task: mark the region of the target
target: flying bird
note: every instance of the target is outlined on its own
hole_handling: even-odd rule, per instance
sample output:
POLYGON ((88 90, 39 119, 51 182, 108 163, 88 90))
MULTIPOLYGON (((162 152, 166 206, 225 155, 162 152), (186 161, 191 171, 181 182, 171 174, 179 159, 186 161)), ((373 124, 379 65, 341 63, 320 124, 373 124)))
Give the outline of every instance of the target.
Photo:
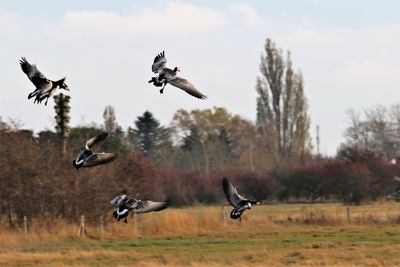
POLYGON ((183 78, 178 76, 177 74, 180 70, 177 66, 173 69, 167 68, 165 66, 167 61, 165 57, 165 52, 163 51, 156 56, 152 65, 152 70, 154 73, 158 73, 158 77, 152 77, 149 83, 153 83, 156 87, 162 87, 159 92, 162 94, 165 87, 168 83, 176 87, 181 89, 187 93, 197 98, 202 99, 208 98, 198 90, 187 80, 183 78))
POLYGON ((82 167, 91 167, 107 163, 115 159, 116 158, 116 154, 112 153, 103 153, 105 152, 98 153, 94 153, 91 149, 97 144, 102 141, 106 139, 108 135, 108 133, 103 133, 86 141, 85 145, 81 148, 79 153, 76 158, 76 159, 73 160, 73 165, 77 170, 82 167))
POLYGON ((113 213, 114 218, 118 221, 124 218, 124 222, 127 223, 127 217, 129 214, 129 212, 136 213, 145 213, 164 210, 168 207, 168 202, 156 202, 148 200, 144 200, 144 201, 131 198, 127 198, 126 194, 120 194, 113 198, 110 202, 112 206, 117 209, 113 213))
POLYGON ((41 103, 45 98, 46 100, 45 105, 47 105, 48 99, 58 91, 58 89, 63 89, 69 91, 68 87, 65 83, 65 77, 57 81, 53 81, 46 78, 44 74, 40 72, 35 64, 31 64, 27 61, 25 57, 20 58, 20 65, 23 71, 28 77, 34 85, 35 85, 36 89, 28 95, 28 99, 32 98, 32 97, 36 96, 34 102, 41 103))
POLYGON ((231 212, 230 217, 233 219, 239 219, 244 211, 247 209, 251 209, 252 204, 253 205, 260 205, 260 201, 255 201, 249 200, 245 198, 238 193, 236 188, 231 184, 227 177, 224 177, 222 183, 224 192, 228 201, 234 208, 231 212))

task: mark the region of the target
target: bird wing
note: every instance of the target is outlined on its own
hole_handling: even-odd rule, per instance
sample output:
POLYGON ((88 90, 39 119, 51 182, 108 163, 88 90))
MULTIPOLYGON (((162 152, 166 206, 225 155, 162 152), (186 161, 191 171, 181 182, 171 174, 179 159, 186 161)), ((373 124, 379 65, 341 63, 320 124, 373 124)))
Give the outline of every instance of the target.
POLYGON ((108 133, 102 133, 102 134, 95 136, 97 137, 90 138, 90 139, 86 141, 85 146, 85 147, 88 151, 90 149, 100 142, 106 139, 108 135, 108 133))
POLYGON ((177 76, 175 76, 170 80, 168 80, 168 83, 183 90, 189 94, 197 98, 201 99, 205 99, 208 97, 204 95, 194 87, 195 86, 185 79, 177 76))
POLYGON ((165 57, 165 52, 163 51, 157 55, 156 56, 152 65, 152 71, 155 73, 157 73, 164 68, 167 61, 165 57))
POLYGON ((161 81, 169 81, 175 78, 177 75, 175 71, 169 68, 163 68, 158 77, 158 80, 161 81))
POLYGON ((168 207, 168 203, 166 202, 156 202, 148 200, 144 200, 146 201, 139 201, 135 204, 137 204, 132 210, 133 213, 144 213, 156 211, 160 211, 165 209, 168 207))
POLYGON ((125 198, 126 200, 126 196, 125 194, 122 194, 118 195, 111 200, 110 203, 113 207, 117 208, 123 204, 124 200, 125 198))
POLYGON ((51 81, 48 80, 43 73, 40 72, 35 64, 31 64, 27 61, 25 57, 20 58, 20 64, 21 68, 31 81, 37 88, 46 88, 50 86, 51 88, 51 81))
POLYGON ((86 167, 91 167, 103 164, 105 164, 112 161, 116 158, 116 154, 112 153, 94 153, 84 161, 83 166, 86 167))
POLYGON ((231 184, 227 177, 224 177, 222 183, 224 192, 228 201, 233 207, 238 208, 240 207, 242 202, 247 200, 238 193, 236 188, 231 184))

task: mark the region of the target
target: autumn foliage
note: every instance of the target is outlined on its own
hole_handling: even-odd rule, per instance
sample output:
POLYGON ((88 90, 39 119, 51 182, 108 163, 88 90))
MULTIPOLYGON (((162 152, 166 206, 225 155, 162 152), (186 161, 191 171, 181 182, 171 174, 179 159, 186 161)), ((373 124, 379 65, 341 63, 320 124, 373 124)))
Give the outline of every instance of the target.
MULTIPOLYGON (((72 166, 72 161, 85 139, 101 131, 95 128, 72 128, 66 155, 62 155, 57 135, 47 132, 47 137, 43 138, 44 132, 36 137, 30 131, 15 129, 3 126, 0 135, 0 153, 3 155, 0 160, 0 210, 3 220, 9 222, 11 227, 21 222, 22 216, 52 221, 58 219, 76 221, 81 214, 85 214, 88 222, 98 222, 99 215, 109 218, 110 210, 109 201, 112 196, 123 191, 132 196, 140 199, 167 200, 174 206, 189 205, 200 203, 217 203, 226 202, 220 184, 222 176, 229 176, 242 194, 250 198, 266 201, 340 201, 357 205, 363 201, 375 200, 392 193, 397 185, 393 178, 397 171, 396 166, 388 164, 387 160, 371 152, 348 148, 339 152, 335 159, 321 158, 307 160, 273 168, 255 168, 251 170, 247 164, 240 165, 240 154, 231 147, 230 157, 221 165, 202 171, 196 168, 182 168, 182 153, 186 162, 199 160, 198 164, 204 164, 204 159, 193 151, 184 150, 181 146, 171 145, 167 159, 164 160, 158 156, 147 156, 137 151, 127 151, 121 134, 113 133, 100 149, 115 149, 120 152, 119 157, 112 163, 98 167, 76 170, 72 166)), ((209 153, 210 159, 219 155, 209 153)), ((218 150, 218 146, 214 144, 214 149, 218 150)))

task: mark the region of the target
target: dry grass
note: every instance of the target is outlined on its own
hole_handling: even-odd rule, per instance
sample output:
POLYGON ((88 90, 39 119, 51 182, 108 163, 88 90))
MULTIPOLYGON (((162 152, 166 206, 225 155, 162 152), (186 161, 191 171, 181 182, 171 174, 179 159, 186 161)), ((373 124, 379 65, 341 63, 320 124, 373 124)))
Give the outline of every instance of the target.
MULTIPOLYGON (((379 202, 368 205, 351 207, 349 217, 346 207, 340 204, 284 204, 255 207, 244 216, 242 221, 223 220, 222 207, 201 207, 181 209, 171 209, 158 213, 138 215, 136 226, 134 217, 129 218, 129 224, 111 222, 106 226, 104 238, 100 240, 100 230, 98 226, 87 226, 87 238, 81 238, 76 235, 77 226, 58 222, 49 225, 33 222, 30 228, 27 240, 21 230, 13 231, 5 230, 5 226, 0 227, 0 266, 160 266, 224 266, 233 264, 237 266, 387 266, 400 266, 400 226, 400 204, 391 202, 379 202)), ((225 216, 229 216, 229 211, 227 207, 225 216)))

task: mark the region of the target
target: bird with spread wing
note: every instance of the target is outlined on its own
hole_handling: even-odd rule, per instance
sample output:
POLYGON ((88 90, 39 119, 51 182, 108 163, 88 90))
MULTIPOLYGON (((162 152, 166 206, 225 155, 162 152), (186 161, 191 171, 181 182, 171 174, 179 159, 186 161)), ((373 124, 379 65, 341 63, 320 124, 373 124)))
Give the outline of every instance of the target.
POLYGON ((168 206, 168 202, 156 202, 148 200, 140 200, 131 198, 127 198, 126 194, 120 194, 113 198, 110 202, 112 206, 117 209, 113 213, 114 218, 118 221, 124 218, 124 222, 127 223, 127 217, 129 214, 129 212, 136 213, 145 213, 159 211, 166 209, 168 206))
POLYGON ((103 133, 86 141, 85 145, 81 149, 77 156, 73 161, 73 165, 77 170, 82 167, 91 167, 107 163, 115 159, 117 154, 111 153, 104 153, 106 152, 96 153, 92 152, 92 148, 97 144, 102 141, 106 139, 109 133, 103 133))
POLYGON ((257 201, 249 200, 245 198, 238 193, 236 188, 232 185, 227 177, 224 177, 222 181, 223 189, 223 190, 229 203, 235 208, 231 211, 230 217, 233 219, 239 219, 244 211, 251 208, 252 205, 260 205, 260 201, 257 201))
POLYGON ((34 103, 41 103, 45 98, 46 100, 45 105, 47 105, 48 99, 52 96, 60 90, 58 89, 63 89, 69 91, 68 87, 65 83, 65 77, 57 81, 53 81, 46 78, 44 74, 40 72, 35 64, 30 64, 23 56, 20 60, 20 65, 23 72, 27 75, 31 82, 35 85, 36 89, 28 95, 28 99, 35 97, 34 103))
POLYGON ((156 56, 152 65, 152 70, 154 73, 158 73, 158 77, 152 77, 149 83, 153 83, 157 87, 162 87, 159 92, 162 94, 166 85, 170 84, 176 87, 197 98, 202 99, 208 98, 198 90, 187 80, 183 78, 178 76, 177 74, 180 70, 177 66, 173 69, 168 68, 165 66, 167 61, 165 56, 165 52, 163 51, 156 56))

